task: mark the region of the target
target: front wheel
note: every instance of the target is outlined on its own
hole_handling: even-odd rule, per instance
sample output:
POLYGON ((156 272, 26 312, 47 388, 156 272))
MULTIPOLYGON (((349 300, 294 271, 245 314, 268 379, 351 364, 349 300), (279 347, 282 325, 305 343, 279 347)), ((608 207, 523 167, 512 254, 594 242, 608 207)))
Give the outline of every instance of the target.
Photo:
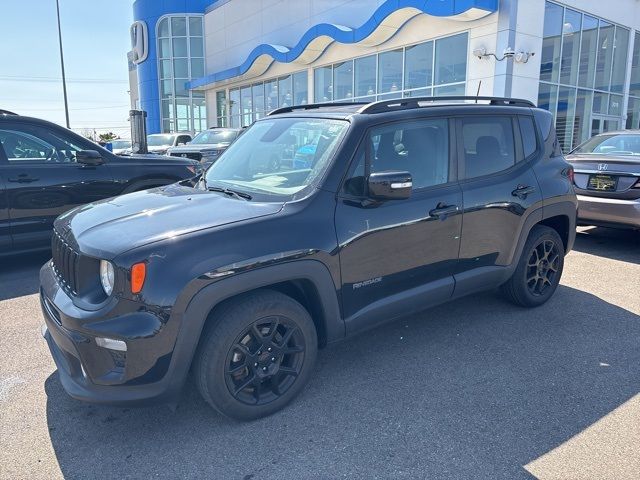
POLYGON ((512 276, 501 288, 506 297, 515 304, 526 307, 535 307, 543 304, 551 297, 557 288, 563 271, 565 250, 563 243, 557 232, 553 228, 537 225, 532 228, 515 271, 512 276))
POLYGON ((252 420, 271 414, 284 407, 299 393, 310 378, 317 353, 317 334, 312 320, 305 308, 293 299, 276 291, 264 290, 243 295, 230 301, 217 312, 200 345, 195 365, 195 374, 197 385, 204 399, 219 412, 229 417, 240 420, 252 420))

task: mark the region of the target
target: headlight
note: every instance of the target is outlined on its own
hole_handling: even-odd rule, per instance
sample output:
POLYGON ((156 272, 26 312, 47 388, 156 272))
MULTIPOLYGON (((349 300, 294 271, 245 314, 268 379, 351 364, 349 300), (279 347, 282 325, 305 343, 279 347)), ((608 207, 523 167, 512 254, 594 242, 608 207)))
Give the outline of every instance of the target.
POLYGON ((100 260, 100 278, 102 286, 107 296, 111 295, 114 285, 114 268, 112 263, 105 260, 100 260))

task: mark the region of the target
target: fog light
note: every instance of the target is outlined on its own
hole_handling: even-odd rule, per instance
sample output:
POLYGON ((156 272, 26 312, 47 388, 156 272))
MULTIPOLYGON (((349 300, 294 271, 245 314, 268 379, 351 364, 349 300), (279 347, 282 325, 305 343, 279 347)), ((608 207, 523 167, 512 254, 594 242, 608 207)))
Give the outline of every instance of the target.
POLYGON ((127 351, 127 345, 124 341, 102 337, 96 337, 95 340, 97 345, 103 348, 119 351, 127 351))

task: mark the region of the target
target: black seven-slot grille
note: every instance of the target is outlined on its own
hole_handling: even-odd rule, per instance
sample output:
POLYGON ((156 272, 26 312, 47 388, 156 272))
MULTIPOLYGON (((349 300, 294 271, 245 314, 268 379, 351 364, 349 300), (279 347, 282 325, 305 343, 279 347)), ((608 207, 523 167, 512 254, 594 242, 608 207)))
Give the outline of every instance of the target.
POLYGON ((52 238, 52 251, 53 269, 57 277, 64 289, 77 296, 78 288, 78 270, 79 254, 60 236, 58 232, 54 230, 52 238))

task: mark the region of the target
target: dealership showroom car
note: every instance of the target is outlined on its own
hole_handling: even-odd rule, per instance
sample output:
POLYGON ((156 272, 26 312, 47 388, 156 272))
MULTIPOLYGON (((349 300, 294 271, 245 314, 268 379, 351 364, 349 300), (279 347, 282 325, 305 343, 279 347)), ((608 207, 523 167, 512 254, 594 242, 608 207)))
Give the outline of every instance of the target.
POLYGON ((69 130, 47 121, 18 115, 0 115, 0 256, 22 252, 49 248, 53 223, 56 217, 77 206, 126 193, 168 184, 194 176, 202 167, 193 160, 164 157, 153 155, 118 156, 69 130))
POLYGON ((213 163, 222 153, 238 136, 242 131, 242 129, 221 128, 212 128, 201 132, 194 137, 187 145, 172 147, 167 150, 167 155, 194 159, 199 161, 206 165, 213 163))
POLYGON ((612 227, 640 229, 640 130, 627 130, 600 134, 593 137, 575 149, 567 156, 567 160, 575 167, 575 187, 579 202, 579 223, 587 225, 595 225, 612 227))

